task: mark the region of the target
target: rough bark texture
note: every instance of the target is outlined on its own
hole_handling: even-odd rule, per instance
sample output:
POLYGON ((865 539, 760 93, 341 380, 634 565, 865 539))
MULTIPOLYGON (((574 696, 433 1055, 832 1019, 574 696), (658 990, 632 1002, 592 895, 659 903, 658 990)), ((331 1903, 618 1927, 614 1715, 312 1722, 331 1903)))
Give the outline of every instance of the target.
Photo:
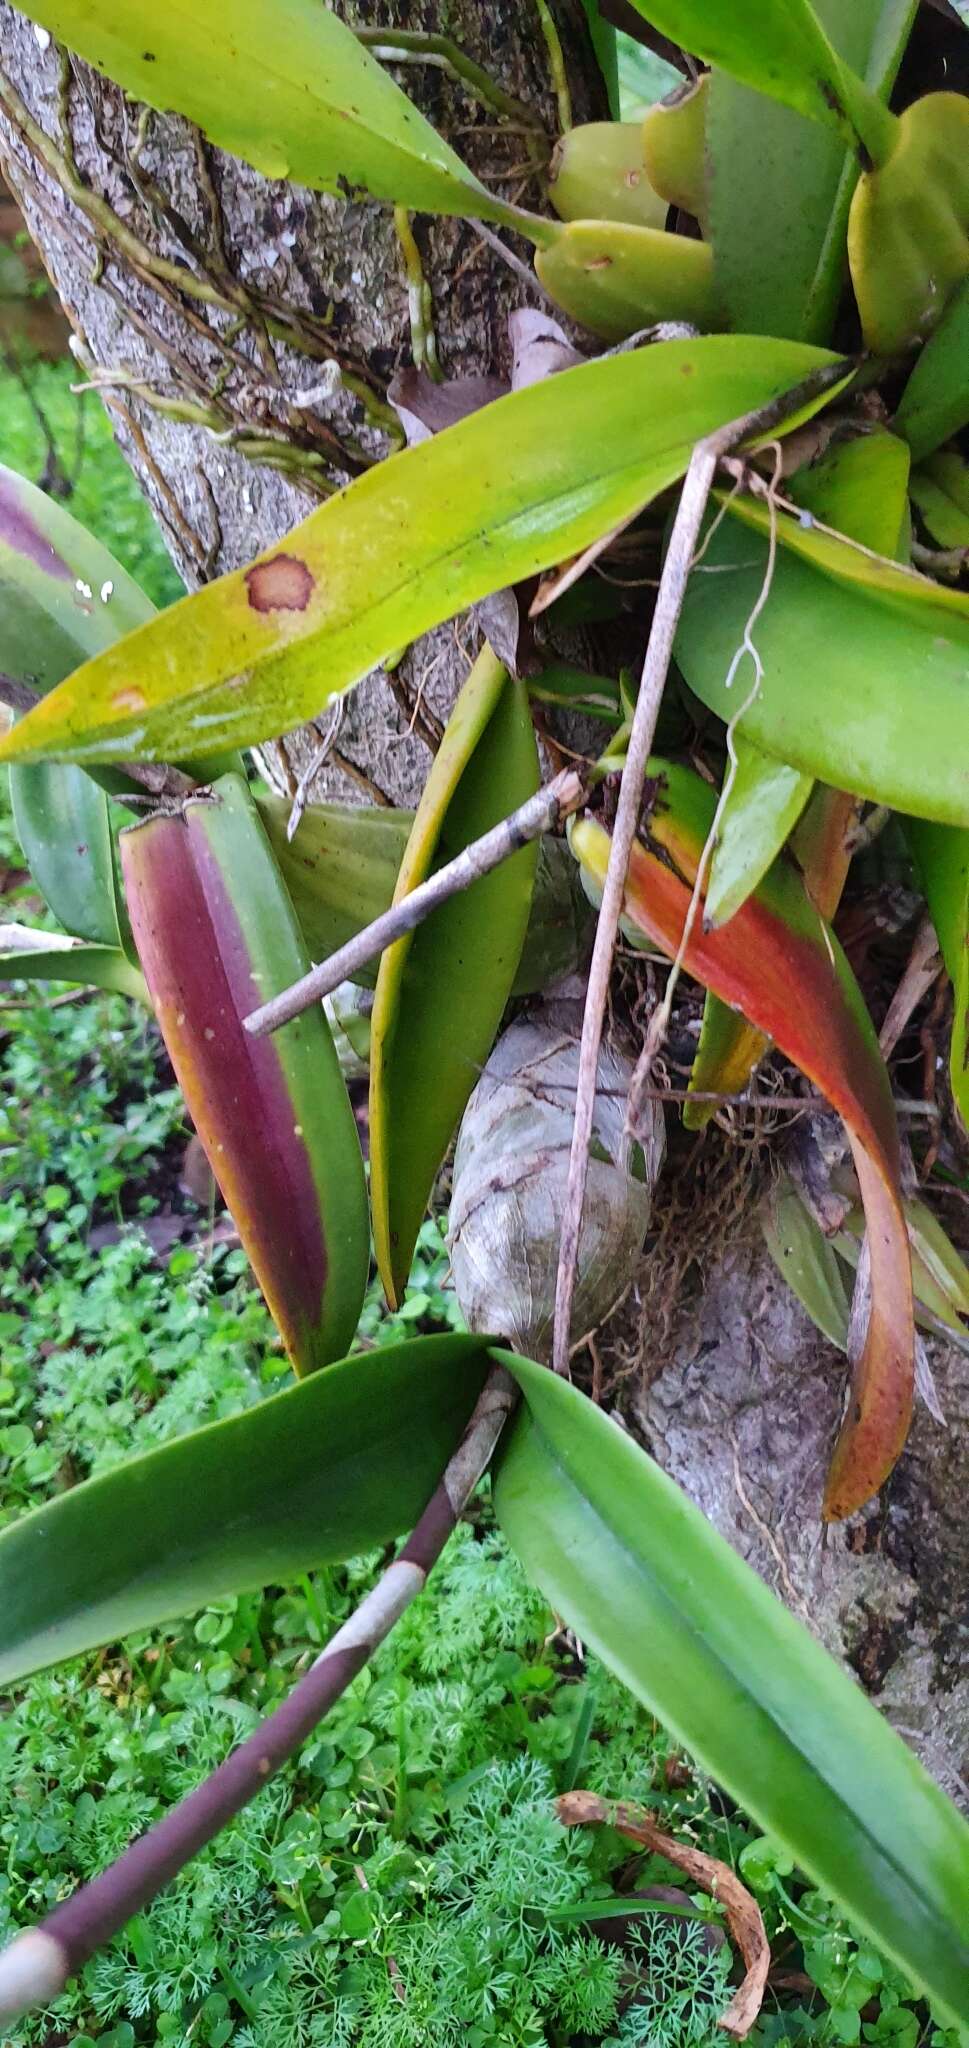
MULTIPOLYGON (((111 405, 120 442, 159 516, 176 560, 190 586, 239 563, 286 532, 312 502, 313 467, 333 455, 332 432, 378 456, 387 437, 344 388, 330 399, 318 392, 333 356, 379 398, 393 369, 411 359, 406 290, 390 212, 267 182, 232 159, 206 154, 181 120, 154 116, 144 136, 119 93, 81 65, 62 75, 58 52, 10 7, 0 3, 2 70, 48 136, 73 148, 81 175, 151 250, 204 275, 144 185, 147 173, 185 220, 224 304, 206 303, 122 259, 11 119, 0 114, 5 167, 76 331, 83 359, 103 371, 133 371, 159 396, 207 407, 215 430, 170 418, 133 391, 115 392, 111 405), (282 473, 240 451, 292 460, 265 436, 288 435, 304 467, 282 473), (268 339, 259 319, 268 311, 290 325, 268 339), (308 407, 292 401, 317 387, 308 407)), ((934 1360, 948 1429, 919 1414, 910 1448, 879 1505, 823 1538, 818 1519, 822 1472, 839 1410, 844 1375, 758 1251, 726 1234, 708 1261, 702 1300, 646 1358, 668 1361, 636 1394, 630 1411, 648 1443, 741 1552, 852 1667, 950 1791, 969 1800, 969 1683, 964 1674, 969 1553, 964 1506, 969 1490, 969 1376, 965 1359, 951 1352, 934 1360)), ((471 622, 438 631, 406 655, 392 687, 378 676, 355 691, 317 791, 408 802, 420 791, 430 756, 411 719, 417 697, 443 717, 477 638, 471 622)), ((482 373, 504 367, 506 313, 529 295, 465 225, 419 222, 417 231, 432 285, 441 359, 450 373, 482 373)), ((487 9, 474 0, 383 1, 381 19, 401 27, 441 27, 555 129, 546 50, 532 0, 487 9)), ((524 145, 438 70, 408 65, 400 79, 479 171, 517 196, 524 145)), ((604 112, 578 0, 556 5, 579 119, 604 112)), ((320 740, 309 730, 274 750, 279 786, 290 789, 320 740)))
MULTIPOLYGON (((342 478, 340 442, 372 459, 389 448, 379 401, 394 370, 412 359, 407 290, 391 209, 268 181, 234 158, 204 150, 190 125, 170 115, 152 117, 142 137, 136 107, 79 60, 63 73, 61 52, 15 9, 0 9, 0 69, 62 155, 70 151, 91 194, 105 199, 145 246, 145 264, 135 268, 86 210, 65 197, 55 170, 0 105, 0 156, 75 331, 81 359, 99 372, 135 373, 155 398, 187 402, 212 413, 212 428, 177 421, 132 390, 116 388, 110 402, 117 438, 154 507, 177 565, 190 587, 243 563, 289 530, 312 506, 327 475, 342 478), (208 303, 146 273, 150 252, 214 283, 225 304, 208 303), (324 388, 335 361, 377 402, 371 415, 345 386, 329 397, 324 388), (265 319, 284 321, 297 346, 265 330, 265 319), (190 232, 198 257, 187 250, 171 208, 190 232), (255 464, 232 442, 252 443, 260 435, 255 464), (266 463, 271 457, 293 464, 284 475, 266 463)), ((315 792, 356 800, 414 802, 430 761, 415 702, 444 717, 478 642, 473 624, 442 627, 407 653, 390 685, 378 675, 353 692, 315 792)), ((447 374, 468 375, 507 369, 507 314, 530 297, 526 285, 463 222, 419 220, 415 231, 432 288, 439 354, 447 374)), ((384 0, 379 9, 360 5, 352 16, 369 25, 443 31, 509 93, 539 114, 551 143, 557 131, 547 49, 533 0, 498 10, 467 0, 384 0)), ((528 167, 528 139, 436 67, 410 62, 397 71, 399 81, 480 175, 512 197, 538 198, 528 167)), ((556 9, 578 120, 605 114, 603 89, 589 49, 581 0, 560 0, 556 9)), ((321 744, 311 727, 267 754, 281 790, 288 793, 321 744)))
POLYGON ((667 1366, 632 1395, 630 1416, 650 1451, 686 1488, 721 1532, 832 1651, 844 1660, 956 1802, 969 1807, 969 1670, 967 1664, 969 1533, 965 1511, 969 1479, 969 1359, 946 1345, 931 1344, 933 1372, 947 1427, 938 1425, 919 1402, 907 1452, 876 1503, 847 1523, 823 1528, 819 1518, 824 1476, 843 1403, 845 1361, 815 1330, 748 1229, 708 1265, 705 1284, 688 1327, 674 1325, 667 1366))

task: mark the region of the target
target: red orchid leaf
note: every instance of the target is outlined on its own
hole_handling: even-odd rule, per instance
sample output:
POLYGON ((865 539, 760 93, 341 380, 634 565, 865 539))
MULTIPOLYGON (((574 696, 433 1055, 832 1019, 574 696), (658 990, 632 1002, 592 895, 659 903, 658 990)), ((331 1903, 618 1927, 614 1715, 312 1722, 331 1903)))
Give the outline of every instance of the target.
MULTIPOLYGON (((859 988, 837 940, 819 917, 793 867, 780 860, 725 928, 707 933, 698 914, 684 955, 685 969, 777 1044, 825 1095, 845 1121, 861 1189, 871 1246, 872 1305, 865 1338, 854 1366, 851 1396, 829 1469, 823 1509, 826 1519, 838 1519, 857 1511, 885 1481, 905 1444, 911 1415, 914 1378, 914 1340, 911 1265, 900 1192, 898 1135, 888 1076, 859 988)), ((672 957, 680 946, 699 863, 712 823, 716 797, 694 773, 673 764, 653 763, 660 782, 656 805, 630 861, 624 904, 625 917, 672 957)), ((609 834, 588 818, 572 828, 572 851, 601 883, 609 857, 609 834)))
POLYGON ((264 1041, 247 1035, 242 1021, 253 1007, 307 971, 309 962, 289 898, 246 783, 235 773, 220 778, 207 798, 189 800, 178 813, 160 813, 121 834, 122 863, 132 930, 165 1043, 194 1123, 294 1367, 301 1374, 344 1354, 353 1338, 368 1274, 369 1241, 365 1179, 357 1131, 325 1016, 318 1005, 264 1041))

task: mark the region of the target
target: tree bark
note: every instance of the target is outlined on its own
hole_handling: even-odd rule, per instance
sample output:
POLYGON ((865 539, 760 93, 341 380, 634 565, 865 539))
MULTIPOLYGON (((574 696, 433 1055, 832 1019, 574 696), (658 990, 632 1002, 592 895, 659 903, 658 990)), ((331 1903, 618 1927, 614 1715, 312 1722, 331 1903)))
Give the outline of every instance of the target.
MULTIPOLYGON (((302 518, 321 487, 389 449, 382 399, 392 373, 410 360, 411 341, 400 251, 389 209, 273 183, 202 143, 180 118, 153 115, 144 130, 119 91, 80 63, 71 64, 18 13, 0 0, 0 67, 30 117, 0 107, 2 162, 75 331, 79 359, 98 373, 134 372, 146 389, 114 389, 108 399, 119 442, 158 516, 174 558, 190 587, 247 560, 302 518), (134 263, 95 217, 104 198, 144 249, 134 263), (49 144, 73 159, 92 199, 71 200, 49 144), (172 416, 171 401, 207 411, 209 426, 172 416), (327 396, 333 361, 348 379, 327 396), (157 275, 159 257, 185 273, 157 275)), ((661 1342, 630 1303, 620 1347, 638 1354, 629 1415, 650 1447, 740 1551, 857 1675, 953 1795, 969 1804, 969 1684, 964 1669, 969 1547, 963 1506, 969 1490, 969 1374, 964 1356, 935 1346, 935 1368, 948 1428, 919 1412, 910 1447, 878 1504, 823 1536, 818 1514, 822 1474, 842 1398, 843 1364, 819 1339, 748 1235, 712 1244, 698 1303, 674 1317, 661 1342)), ((439 629, 406 653, 392 680, 377 674, 354 692, 313 790, 359 801, 413 803, 424 782, 435 732, 479 643, 473 619, 439 629)), ((415 228, 433 295, 439 354, 448 375, 489 374, 507 368, 507 313, 529 298, 527 286, 463 223, 418 221, 415 228)), ((555 132, 547 53, 533 0, 487 9, 476 0, 449 0, 449 7, 385 0, 380 15, 401 28, 440 27, 555 132)), ((480 174, 529 200, 524 143, 439 69, 406 65, 399 80, 480 174)), ((579 0, 555 0, 577 120, 606 113, 579 0)), ((310 727, 265 751, 277 787, 292 794, 322 735, 310 727)))
MULTIPOLYGON (((207 148, 189 124, 173 115, 152 115, 142 135, 138 109, 90 67, 65 55, 13 7, 0 6, 0 71, 44 135, 32 140, 22 117, 0 102, 0 159, 75 332, 75 353, 97 373, 133 373, 147 388, 106 393, 117 438, 153 507, 179 571, 190 588, 243 563, 291 529, 325 489, 390 449, 384 393, 394 371, 412 359, 406 281, 391 208, 266 180, 237 159, 207 148), (223 304, 209 302, 150 272, 157 258, 214 287, 223 304), (103 228, 103 200, 144 247, 144 260, 131 260, 103 228), (94 204, 71 201, 50 147, 72 158, 94 204), (211 428, 172 417, 171 402, 209 411, 211 428), (326 395, 334 364, 353 382, 326 395)), ((424 784, 434 735, 480 642, 474 622, 440 628, 407 651, 391 679, 374 675, 353 692, 314 790, 346 800, 413 804, 424 784)), ((508 370, 508 312, 530 299, 527 285, 464 222, 418 219, 414 229, 432 291, 438 351, 446 375, 467 376, 508 370)), ((442 31, 544 126, 546 160, 557 130, 547 48, 534 0, 492 10, 473 0, 385 0, 379 10, 360 5, 351 17, 367 25, 442 31)), ((511 197, 541 201, 528 161, 529 138, 438 67, 416 62, 395 71, 398 81, 477 173, 511 197)), ((555 10, 578 120, 606 115, 604 91, 588 40, 581 0, 557 0, 555 10)), ((322 742, 312 726, 264 752, 278 789, 289 794, 322 742)))

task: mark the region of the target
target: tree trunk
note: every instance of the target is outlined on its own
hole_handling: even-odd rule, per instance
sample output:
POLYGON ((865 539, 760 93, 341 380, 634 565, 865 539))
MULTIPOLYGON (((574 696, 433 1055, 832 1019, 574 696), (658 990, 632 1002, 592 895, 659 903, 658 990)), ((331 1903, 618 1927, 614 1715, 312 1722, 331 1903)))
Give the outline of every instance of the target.
MULTIPOLYGON (((389 450, 399 426, 383 395, 394 371, 412 360, 407 287, 391 208, 266 180, 239 160, 207 148, 189 124, 172 115, 152 115, 142 133, 137 108, 88 66, 65 55, 15 9, 0 4, 0 64, 7 91, 0 107, 2 164, 73 327, 77 359, 93 373, 140 380, 105 390, 118 440, 158 516, 174 560, 190 588, 242 563, 290 530, 322 492, 389 450), (137 244, 125 253, 105 220, 105 201, 137 244), (86 190, 80 205, 64 195, 71 159, 86 190), (176 417, 191 407, 211 417, 207 426, 176 417), (328 391, 336 367, 345 380, 328 391)), ((314 792, 356 801, 414 803, 423 785, 434 739, 478 642, 474 624, 442 627, 408 650, 389 681, 378 674, 350 696, 314 792)), ((466 376, 508 370, 508 312, 530 298, 526 284, 465 223, 419 219, 414 229, 432 290, 438 351, 445 374, 466 376)), ((385 0, 379 11, 358 7, 352 18, 406 30, 439 29, 545 124, 547 156, 556 131, 548 52, 534 0, 500 12, 469 0, 449 0, 449 7, 385 0)), ((541 200, 528 160, 530 138, 433 64, 402 64, 398 80, 477 172, 510 196, 541 200)), ((558 0, 556 12, 578 120, 608 112, 579 0, 558 0)), ((268 766, 285 794, 321 748, 321 732, 309 728, 265 752, 268 766)))
MULTIPOLYGON (((78 358, 94 372, 126 374, 107 396, 119 441, 159 518, 176 562, 190 587, 241 563, 288 531, 327 484, 390 447, 382 399, 393 371, 410 360, 411 341, 400 251, 389 209, 269 182, 235 160, 208 149, 181 119, 153 115, 144 126, 118 90, 60 52, 8 5, 0 4, 0 49, 9 98, 0 119, 4 167, 75 330, 78 358), (104 199, 136 242, 123 254, 105 220, 104 199), (87 193, 69 199, 71 154, 87 193)), ((616 1342, 631 1368, 629 1414, 653 1451, 780 1594, 852 1668, 951 1793, 969 1800, 969 1692, 964 1655, 969 1549, 963 1508, 969 1491, 969 1376, 965 1357, 936 1348, 935 1368, 947 1429, 920 1411, 910 1447, 880 1501, 849 1525, 821 1535, 820 1480, 842 1397, 843 1363, 821 1343, 750 1238, 724 1232, 709 1245, 699 1299, 656 1328, 647 1271, 616 1342)), ((439 629, 406 653, 392 680, 376 675, 353 692, 313 789, 362 801, 412 803, 422 786, 435 736, 478 641, 473 620, 439 629)), ((439 353, 447 374, 483 374, 507 368, 506 315, 529 291, 466 224, 419 221, 416 230, 433 296, 439 353)), ((555 131, 547 52, 533 0, 489 10, 474 0, 448 0, 447 34, 555 131)), ((479 173, 528 200, 525 142, 438 68, 408 64, 400 81, 479 173)), ((578 120, 606 112, 578 0, 555 4, 578 120)), ((291 792, 322 744, 312 727, 265 751, 278 787, 291 792)), ((387 0, 380 12, 402 28, 441 27, 440 7, 387 0)))

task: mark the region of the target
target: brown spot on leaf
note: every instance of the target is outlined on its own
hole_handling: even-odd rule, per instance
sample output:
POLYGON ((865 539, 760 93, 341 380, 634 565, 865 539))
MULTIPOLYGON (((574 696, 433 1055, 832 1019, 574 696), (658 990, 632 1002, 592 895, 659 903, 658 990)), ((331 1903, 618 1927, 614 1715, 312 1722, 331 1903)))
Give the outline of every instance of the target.
POLYGON ((612 257, 605 254, 589 260, 584 266, 587 272, 606 270, 612 266, 612 257))
POLYGON ((121 711, 139 712, 147 708, 147 699, 141 690, 133 687, 127 687, 117 692, 111 700, 112 708, 121 711))
POLYGON ((246 572, 245 580, 250 605, 257 611, 264 614, 277 610, 305 610, 317 582, 305 562, 291 554, 281 553, 255 565, 246 572))

